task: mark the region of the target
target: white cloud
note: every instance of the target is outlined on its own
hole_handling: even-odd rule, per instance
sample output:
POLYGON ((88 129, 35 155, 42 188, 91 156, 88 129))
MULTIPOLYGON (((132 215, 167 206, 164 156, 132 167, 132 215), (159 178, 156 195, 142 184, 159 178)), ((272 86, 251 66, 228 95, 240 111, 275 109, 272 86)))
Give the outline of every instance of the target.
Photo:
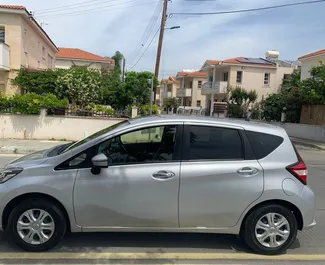
MULTIPOLYGON (((312 5, 240 14, 189 17, 175 15, 167 21, 167 27, 174 26, 182 26, 176 30, 166 30, 160 70, 161 74, 170 75, 184 69, 199 69, 206 59, 223 59, 240 56, 263 57, 265 52, 269 49, 278 49, 282 59, 294 59, 308 52, 322 48, 325 41, 323 15, 324 4, 312 5)), ((39 22, 49 23, 43 27, 58 46, 67 47, 78 47, 101 55, 112 56, 117 49, 126 55, 131 54, 147 26, 155 8, 158 0, 138 0, 134 2, 130 0, 91 0, 84 9, 102 7, 83 15, 70 15, 59 17, 58 12, 39 14, 39 22), (114 7, 103 7, 104 6, 125 2, 126 4, 114 7)), ((169 5, 168 13, 177 12, 206 12, 253 8, 286 3, 299 2, 301 0, 235 0, 197 1, 173 0, 169 5)), ((32 11, 73 4, 87 0, 58 0, 54 2, 38 0, 7 0, 5 4, 22 4, 32 11)), ((154 71, 157 46, 157 40, 155 40, 134 70, 154 71)), ((59 12, 70 13, 77 12, 82 9, 80 4, 73 9, 59 12)), ((137 57, 127 64, 133 64, 141 53, 140 51, 137 57)))

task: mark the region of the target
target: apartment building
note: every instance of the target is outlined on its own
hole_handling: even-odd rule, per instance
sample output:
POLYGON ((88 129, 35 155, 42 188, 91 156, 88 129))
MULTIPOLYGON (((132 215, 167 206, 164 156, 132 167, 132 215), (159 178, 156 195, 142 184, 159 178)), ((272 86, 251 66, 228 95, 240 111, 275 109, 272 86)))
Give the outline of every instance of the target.
POLYGON ((56 68, 67 69, 73 66, 86 66, 89 68, 100 70, 105 70, 112 71, 116 62, 112 59, 107 57, 103 57, 83 50, 76 48, 62 48, 60 47, 58 52, 56 56, 56 61, 55 66, 56 68))
POLYGON ((184 72, 178 72, 176 78, 179 82, 179 86, 177 89, 176 96, 179 100, 180 106, 199 107, 205 107, 206 96, 201 94, 203 82, 206 82, 207 77, 207 73, 202 71, 191 71, 193 72, 188 71, 184 72))
POLYGON ((17 71, 21 68, 32 69, 41 69, 54 68, 55 62, 55 56, 58 50, 55 44, 24 6, 0 5, 0 91, 9 94, 14 94, 21 93, 20 89, 12 85, 11 80, 17 75, 17 71))
POLYGON ((324 49, 304 55, 298 58, 298 59, 301 63, 301 80, 311 77, 310 72, 311 68, 315 66, 319 66, 321 62, 324 63, 325 63, 325 49, 324 49))
POLYGON ((266 58, 255 58, 239 57, 223 60, 207 60, 202 67, 201 70, 207 72, 207 78, 202 88, 202 95, 206 95, 206 108, 212 110, 215 102, 221 102, 226 100, 227 92, 227 87, 241 87, 249 91, 255 89, 258 95, 258 101, 270 94, 277 93, 280 86, 281 86, 283 79, 289 77, 292 72, 300 66, 299 62, 295 61, 279 60, 279 51, 268 51, 266 54, 266 58))
POLYGON ((174 77, 171 76, 166 79, 162 79, 156 93, 156 100, 162 105, 165 98, 170 98, 177 97, 177 89, 179 85, 180 82, 174 77))

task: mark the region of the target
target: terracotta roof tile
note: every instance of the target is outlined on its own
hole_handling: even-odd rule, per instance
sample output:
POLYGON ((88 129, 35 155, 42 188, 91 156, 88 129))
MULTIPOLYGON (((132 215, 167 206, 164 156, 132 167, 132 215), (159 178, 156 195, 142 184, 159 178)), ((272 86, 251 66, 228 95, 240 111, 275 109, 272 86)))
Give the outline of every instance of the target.
POLYGON ((175 77, 171 76, 166 79, 162 79, 161 82, 162 83, 179 83, 179 81, 175 79, 177 78, 175 77))
POLYGON ((311 53, 307 54, 298 58, 298 60, 305 59, 316 56, 320 55, 324 55, 325 53, 325 49, 324 49, 311 53))
POLYGON ((195 71, 197 72, 178 72, 178 74, 176 75, 181 76, 187 76, 202 77, 207 77, 207 73, 205 72, 199 71, 195 71))
POLYGON ((59 48, 59 51, 56 56, 57 59, 75 59, 91 61, 95 61, 110 62, 115 65, 115 61, 112 59, 103 57, 86 51, 76 48, 59 48))
POLYGON ((27 10, 24 6, 14 5, 0 5, 0 8, 14 9, 23 10, 27 10))

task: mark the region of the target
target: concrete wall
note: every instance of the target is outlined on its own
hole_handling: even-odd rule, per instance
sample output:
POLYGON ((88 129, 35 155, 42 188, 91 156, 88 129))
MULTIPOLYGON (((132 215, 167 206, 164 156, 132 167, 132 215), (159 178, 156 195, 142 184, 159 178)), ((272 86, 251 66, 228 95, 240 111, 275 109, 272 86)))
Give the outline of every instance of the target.
POLYGON ((229 84, 235 88, 237 84, 248 91, 252 90, 256 90, 258 96, 258 100, 261 100, 263 95, 265 97, 270 94, 276 93, 278 88, 276 84, 276 73, 277 69, 275 68, 254 67, 244 66, 244 69, 240 66, 231 66, 230 74, 229 79, 229 84), (238 84, 236 83, 237 71, 243 71, 242 78, 242 83, 238 84), (270 73, 270 81, 269 85, 264 85, 264 77, 265 73, 270 73))
POLYGON ((315 125, 299 124, 289 123, 286 123, 282 124, 277 124, 285 129, 289 136, 294 137, 311 140, 316 141, 325 142, 325 126, 315 125))
POLYGON ((29 139, 35 139, 78 140, 82 139, 86 136, 88 136, 100 130, 122 121, 124 119, 108 119, 90 118, 68 117, 39 116, 33 115, 0 115, 0 138, 29 139))
POLYGON ((313 66, 317 66, 321 65, 319 63, 320 60, 324 62, 322 63, 325 63, 325 54, 319 56, 306 59, 301 60, 302 65, 301 68, 301 80, 303 80, 310 77, 310 73, 309 72, 313 66))

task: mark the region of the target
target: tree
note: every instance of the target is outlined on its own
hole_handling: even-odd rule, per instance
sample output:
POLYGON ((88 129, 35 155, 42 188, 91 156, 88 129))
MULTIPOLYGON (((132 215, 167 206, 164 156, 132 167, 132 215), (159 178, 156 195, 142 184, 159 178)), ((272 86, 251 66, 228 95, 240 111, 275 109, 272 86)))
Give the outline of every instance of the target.
POLYGON ((101 73, 97 70, 93 69, 89 69, 85 67, 74 67, 67 70, 64 74, 59 76, 56 82, 56 88, 55 92, 61 98, 68 98, 72 103, 82 107, 86 106, 90 102, 95 102, 99 100, 101 95, 102 95, 101 90, 101 73))
POLYGON ((281 121, 281 113, 284 112, 286 113, 286 120, 293 123, 299 122, 301 113, 302 105, 306 103, 306 98, 302 89, 302 84, 300 78, 301 71, 297 69, 291 74, 289 78, 283 80, 279 93, 277 94, 270 95, 267 99, 262 102, 261 106, 262 114, 262 118, 268 121, 281 121))
POLYGON ((255 90, 248 91, 243 88, 239 87, 235 87, 237 88, 229 88, 230 97, 229 98, 230 100, 228 105, 230 117, 240 118, 244 117, 250 108, 254 107, 254 103, 256 102, 258 96, 255 90))
POLYGON ((302 91, 303 95, 305 98, 305 102, 308 104, 325 104, 325 64, 323 64, 320 60, 320 66, 318 66, 312 67, 311 72, 310 70, 311 77, 306 79, 302 81, 301 86, 302 91))
POLYGON ((153 76, 154 78, 154 89, 159 85, 159 81, 158 80, 154 75, 153 73, 149 72, 128 72, 126 75, 125 79, 125 83, 128 90, 132 92, 132 96, 134 100, 135 98, 137 106, 143 105, 150 104, 151 80, 153 76))
POLYGON ((114 55, 113 57, 112 55, 112 59, 114 59, 115 63, 114 71, 118 74, 120 75, 122 73, 121 70, 121 63, 124 57, 122 53, 118 51, 116 51, 114 55))
POLYGON ((177 98, 173 97, 175 98, 165 98, 163 102, 163 106, 166 110, 167 108, 167 114, 169 109, 177 108, 179 104, 178 105, 178 101, 177 98))

